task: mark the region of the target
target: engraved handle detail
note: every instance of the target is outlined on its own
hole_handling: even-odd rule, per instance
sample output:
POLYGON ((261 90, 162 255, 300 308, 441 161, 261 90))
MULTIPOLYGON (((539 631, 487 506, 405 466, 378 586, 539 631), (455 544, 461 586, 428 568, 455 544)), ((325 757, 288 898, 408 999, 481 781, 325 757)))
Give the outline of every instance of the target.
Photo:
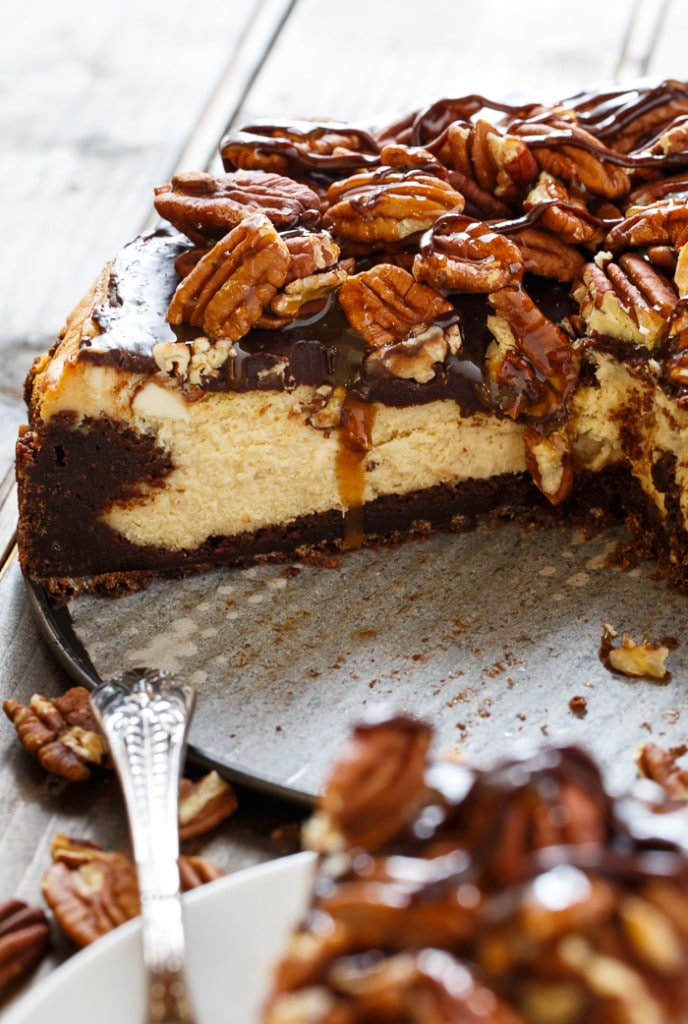
POLYGON ((145 669, 134 669, 112 678, 96 688, 90 699, 106 738, 121 782, 128 814, 141 897, 143 950, 149 981, 148 1024, 192 1024, 193 1019, 188 1002, 184 977, 185 948, 180 897, 178 819, 178 789, 188 729, 194 703, 193 687, 163 673, 145 669))

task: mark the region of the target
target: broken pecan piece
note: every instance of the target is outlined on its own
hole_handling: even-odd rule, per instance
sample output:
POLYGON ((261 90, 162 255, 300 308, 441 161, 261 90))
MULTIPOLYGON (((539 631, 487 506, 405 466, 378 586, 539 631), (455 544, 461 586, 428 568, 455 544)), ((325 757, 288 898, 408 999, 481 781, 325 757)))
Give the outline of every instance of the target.
POLYGON ((49 929, 46 917, 42 909, 31 907, 21 900, 12 899, 0 903, 0 994, 15 980, 35 967, 46 953, 50 940, 49 929))
POLYGON ((205 833, 230 816, 236 810, 237 802, 235 794, 231 786, 219 776, 216 771, 212 771, 195 781, 184 778, 180 781, 179 796, 179 837, 182 841, 205 833))
POLYGON ((88 690, 83 687, 73 687, 60 696, 51 698, 36 694, 31 697, 28 707, 15 700, 4 700, 3 707, 5 713, 15 726, 19 740, 46 770, 70 781, 81 781, 90 777, 92 765, 110 767, 107 745, 91 709, 88 690))
POLYGON ((688 771, 679 767, 676 760, 688 753, 688 747, 684 745, 666 750, 654 743, 649 742, 642 745, 636 753, 635 760, 640 775, 658 783, 671 800, 682 801, 688 800, 688 771))
POLYGON ((258 171, 240 171, 228 174, 213 175, 203 172, 185 172, 173 176, 170 183, 156 187, 154 204, 158 213, 199 245, 222 238, 245 217, 261 212, 277 227, 281 229, 316 225, 320 216, 320 201, 318 195, 306 185, 284 176, 258 171))
POLYGON ((328 231, 311 232, 299 231, 285 233, 281 236, 289 251, 290 259, 285 285, 296 279, 307 277, 320 271, 333 267, 339 261, 340 249, 328 231))
POLYGON ((574 480, 574 463, 570 440, 565 430, 555 429, 546 434, 542 434, 529 427, 524 433, 524 449, 526 465, 536 486, 548 499, 552 505, 558 505, 570 494, 574 480))
MULTIPOLYGON (((43 894, 58 923, 70 938, 79 946, 85 946, 140 913, 140 899, 136 869, 133 863, 123 854, 105 851, 94 843, 58 834, 53 839, 51 850, 54 863, 45 872, 42 883, 43 894)), ((183 892, 215 879, 222 874, 207 858, 181 856, 179 860, 180 881, 183 892)))
POLYGON ((504 412, 514 419, 523 414, 535 419, 558 419, 565 414, 566 403, 577 381, 577 372, 570 340, 557 325, 546 317, 521 287, 510 286, 488 296, 496 315, 488 317, 488 326, 496 341, 488 347, 486 369, 486 389, 488 397, 504 412))
POLYGON ((178 325, 184 322, 201 327, 215 338, 227 338, 234 342, 244 336, 258 320, 286 278, 290 261, 289 250, 267 217, 257 215, 243 220, 201 258, 188 275, 179 284, 170 303, 167 318, 170 323, 178 325))
POLYGON ((419 252, 413 262, 413 274, 416 279, 430 285, 438 291, 453 292, 485 292, 496 291, 521 278, 524 266, 520 250, 514 242, 494 231, 484 223, 459 214, 443 215, 422 238, 419 252))
POLYGON ((401 267, 382 262, 369 270, 349 277, 340 288, 338 295, 339 301, 351 326, 363 336, 371 347, 376 348, 405 339, 414 328, 431 326, 439 317, 453 312, 453 306, 432 288, 415 280, 413 276, 401 267))
POLYGON ((344 180, 333 183, 327 191, 328 208, 323 217, 323 224, 338 237, 351 241, 373 245, 399 241, 428 229, 441 214, 451 211, 462 212, 464 204, 463 196, 445 181, 432 175, 417 170, 399 171, 393 168, 384 167, 373 171, 360 172, 344 180))

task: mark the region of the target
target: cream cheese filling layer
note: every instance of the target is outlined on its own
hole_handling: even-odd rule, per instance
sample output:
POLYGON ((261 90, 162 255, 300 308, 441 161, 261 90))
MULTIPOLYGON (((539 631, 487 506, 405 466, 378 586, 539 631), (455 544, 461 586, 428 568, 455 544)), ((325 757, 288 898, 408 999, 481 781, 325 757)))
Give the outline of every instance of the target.
POLYGON ((596 353, 592 356, 599 386, 579 388, 572 404, 575 437, 574 450, 581 464, 596 473, 609 465, 621 463, 627 464, 649 498, 658 508, 662 514, 666 514, 665 495, 655 484, 653 469, 662 456, 669 455, 675 458, 674 478, 680 497, 680 506, 684 529, 688 529, 688 411, 680 409, 649 376, 640 377, 607 353, 596 353))
MULTIPOLYGON (((138 499, 115 503, 103 516, 110 526, 134 544, 162 544, 170 550, 194 549, 212 535, 231 535, 292 522, 296 517, 335 509, 345 514, 341 473, 342 438, 339 428, 319 429, 308 421, 316 390, 300 386, 292 391, 207 394, 198 401, 187 403, 183 415, 166 415, 167 395, 158 403, 150 393, 133 405, 140 410, 132 426, 156 436, 156 443, 170 452, 175 466, 162 488, 138 499)), ((481 413, 463 419, 452 399, 401 409, 376 405, 369 448, 361 457, 361 499, 366 502, 387 494, 403 494, 434 486, 525 471, 521 425, 481 413)))

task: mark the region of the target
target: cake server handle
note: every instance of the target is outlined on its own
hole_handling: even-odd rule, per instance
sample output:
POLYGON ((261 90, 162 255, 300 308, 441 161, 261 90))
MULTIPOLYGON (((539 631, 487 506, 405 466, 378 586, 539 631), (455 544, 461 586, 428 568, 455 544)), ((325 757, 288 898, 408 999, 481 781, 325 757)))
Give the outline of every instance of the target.
POLYGON ((147 972, 148 1002, 146 1024, 193 1024, 185 977, 185 945, 180 893, 178 819, 178 791, 188 729, 194 705, 194 688, 162 672, 140 668, 119 674, 99 685, 91 695, 91 704, 105 734, 124 794, 140 888, 144 964, 147 972))

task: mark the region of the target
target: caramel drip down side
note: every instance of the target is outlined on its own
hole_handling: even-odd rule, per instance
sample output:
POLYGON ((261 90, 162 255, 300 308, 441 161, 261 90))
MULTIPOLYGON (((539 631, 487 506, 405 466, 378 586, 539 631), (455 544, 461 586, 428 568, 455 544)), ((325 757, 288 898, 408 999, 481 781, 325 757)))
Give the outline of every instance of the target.
POLYGON ((345 548, 354 548, 360 546, 364 536, 365 458, 372 444, 372 430, 375 418, 375 406, 349 392, 344 401, 341 413, 340 441, 336 461, 336 473, 339 490, 340 499, 345 509, 343 527, 343 542, 345 548))

